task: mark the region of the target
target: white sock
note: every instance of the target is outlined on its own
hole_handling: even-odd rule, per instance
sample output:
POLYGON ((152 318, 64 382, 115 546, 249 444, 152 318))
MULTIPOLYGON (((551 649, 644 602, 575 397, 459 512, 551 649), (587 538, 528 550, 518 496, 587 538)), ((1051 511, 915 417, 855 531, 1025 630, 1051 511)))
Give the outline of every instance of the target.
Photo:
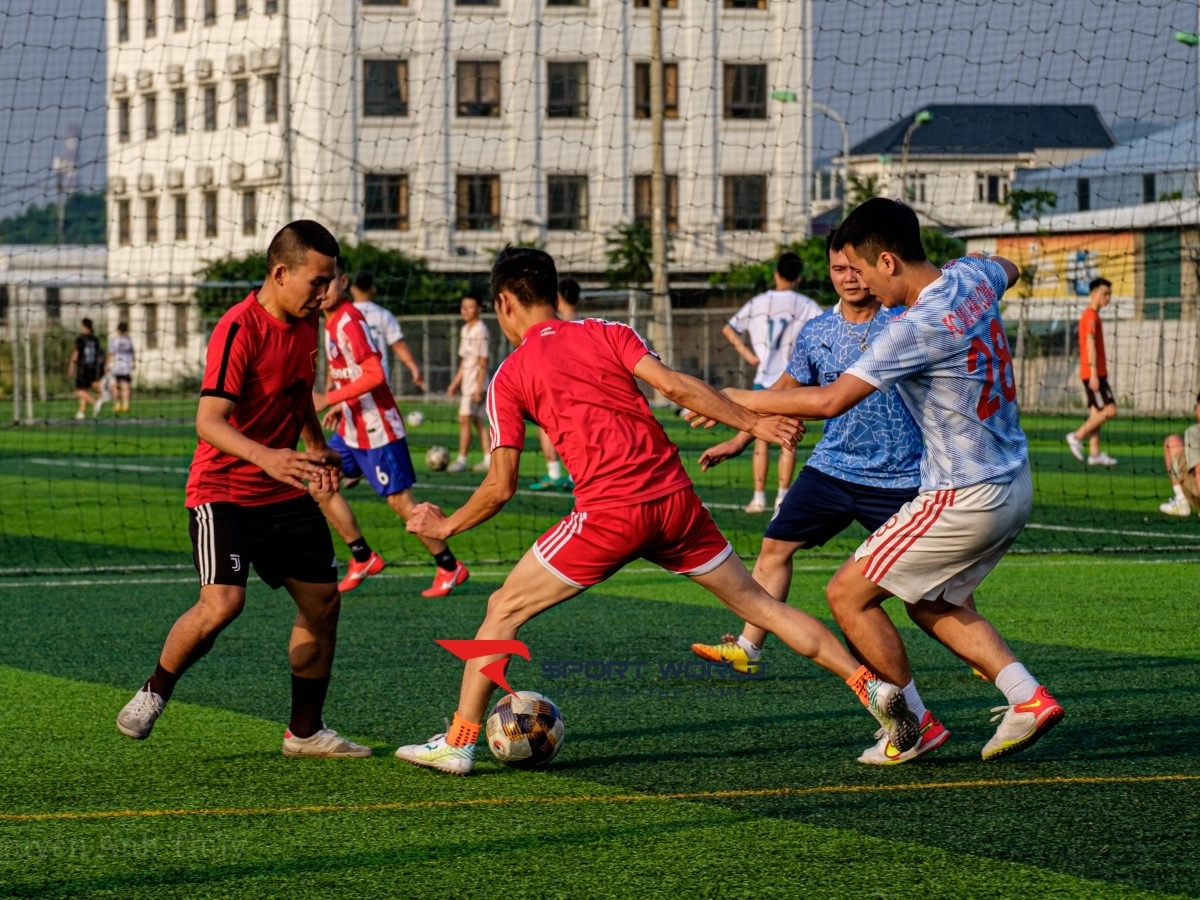
POLYGON ((1040 684, 1020 662, 1014 662, 1003 668, 996 677, 995 682, 996 687, 1002 692, 1010 705, 1022 703, 1030 699, 1040 684))
POLYGON ((1180 484, 1173 485, 1174 493, 1175 497, 1181 500, 1187 501, 1186 496, 1180 484))
POLYGON ((486 465, 490 465, 491 457, 491 453, 485 453, 483 459, 483 463, 486 465))
POLYGON ((749 659, 757 659, 761 656, 762 648, 754 644, 743 636, 739 636, 736 643, 745 650, 749 659))
POLYGON ((547 467, 548 477, 552 480, 559 480, 562 474, 561 463, 557 460, 552 461, 547 461, 547 467))
POLYGON ((765 505, 765 491, 755 491, 753 494, 752 501, 750 502, 765 505))
POLYGON ((918 722, 922 721, 926 712, 926 708, 919 694, 915 685, 915 680, 911 680, 903 688, 903 693, 906 703, 910 710, 916 717, 918 722))
POLYGON ((465 464, 467 461, 467 457, 464 455, 459 455, 456 460, 456 462, 463 463, 465 464))
POLYGON ((787 493, 788 489, 787 488, 780 487, 777 491, 775 502, 775 505, 778 506, 782 503, 787 493))

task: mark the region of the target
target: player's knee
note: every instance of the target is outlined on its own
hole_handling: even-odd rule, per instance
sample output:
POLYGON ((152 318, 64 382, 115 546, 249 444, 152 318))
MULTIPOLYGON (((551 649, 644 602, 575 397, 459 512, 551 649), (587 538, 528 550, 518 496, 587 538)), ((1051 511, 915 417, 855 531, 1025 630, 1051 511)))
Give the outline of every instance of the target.
POLYGON ((1116 405, 1111 403, 1106 405, 1102 410, 1102 415, 1106 421, 1115 418, 1117 414, 1117 409, 1116 405))
POLYGON ((513 591, 507 591, 503 586, 489 597, 486 619, 493 624, 506 626, 510 628, 522 626, 530 617, 526 610, 521 595, 513 591))
MULTIPOLYGON (((245 603, 245 594, 243 590, 217 590, 207 591, 203 593, 199 604, 206 614, 211 624, 218 627, 223 627, 236 619, 244 609, 245 603)), ((221 589, 227 586, 213 586, 221 589)))

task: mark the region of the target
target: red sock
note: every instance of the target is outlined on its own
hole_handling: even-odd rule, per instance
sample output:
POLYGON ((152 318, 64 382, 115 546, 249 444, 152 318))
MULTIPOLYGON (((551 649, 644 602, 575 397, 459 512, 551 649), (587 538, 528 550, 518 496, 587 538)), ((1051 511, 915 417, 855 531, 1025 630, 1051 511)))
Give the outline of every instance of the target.
POLYGON ((447 736, 447 744, 457 747, 469 746, 475 744, 481 729, 481 723, 472 723, 465 719, 456 710, 447 736))

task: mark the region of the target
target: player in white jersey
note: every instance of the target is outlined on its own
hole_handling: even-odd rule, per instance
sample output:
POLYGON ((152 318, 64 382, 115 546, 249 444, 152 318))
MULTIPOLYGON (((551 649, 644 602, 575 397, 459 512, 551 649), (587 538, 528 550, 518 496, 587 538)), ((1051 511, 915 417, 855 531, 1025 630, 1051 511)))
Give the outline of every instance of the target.
POLYGON ((425 391, 425 383, 422 373, 409 348, 396 318, 390 311, 374 302, 376 294, 375 277, 369 270, 359 270, 350 287, 350 293, 355 307, 364 317, 370 330, 372 340, 383 353, 382 359, 387 385, 392 386, 390 363, 385 347, 390 347, 397 357, 409 371, 413 385, 419 390, 425 391))
POLYGON ((831 248, 843 252, 868 289, 888 307, 908 307, 852 367, 830 385, 766 392, 730 391, 732 398, 755 410, 811 418, 839 416, 877 390, 897 389, 925 439, 921 493, 860 546, 830 582, 826 593, 831 610, 858 658, 892 683, 907 684, 912 675, 902 638, 881 604, 890 596, 900 596, 912 621, 989 679, 1005 694, 1006 704, 994 709, 1001 724, 981 752, 986 761, 1026 749, 1062 719, 1064 709, 1015 657, 997 630, 972 607, 972 593, 1020 534, 1032 507, 1032 485, 1025 437, 1019 425, 1012 361, 999 312, 999 298, 1020 276, 1014 264, 1002 258, 953 260, 939 271, 924 255, 916 213, 900 202, 876 197, 856 208, 837 230, 831 248))
MULTIPOLYGON (((723 334, 745 361, 756 367, 754 390, 769 389, 785 371, 795 342, 804 324, 822 313, 822 308, 811 299, 796 290, 802 271, 802 261, 793 251, 780 254, 773 276, 775 288, 753 297, 724 325, 723 334), (750 348, 743 341, 741 335, 749 335, 750 348)), ((752 458, 754 492, 745 512, 760 513, 766 511, 765 485, 769 466, 769 443, 756 440, 752 458)), ((783 448, 779 461, 777 494, 774 505, 777 509, 791 484, 795 462, 795 450, 783 448)))
POLYGON ((134 363, 134 346, 128 335, 128 324, 123 321, 117 324, 117 334, 109 339, 106 350, 106 375, 113 375, 115 387, 113 409, 115 413, 129 412, 131 400, 131 382, 134 363))

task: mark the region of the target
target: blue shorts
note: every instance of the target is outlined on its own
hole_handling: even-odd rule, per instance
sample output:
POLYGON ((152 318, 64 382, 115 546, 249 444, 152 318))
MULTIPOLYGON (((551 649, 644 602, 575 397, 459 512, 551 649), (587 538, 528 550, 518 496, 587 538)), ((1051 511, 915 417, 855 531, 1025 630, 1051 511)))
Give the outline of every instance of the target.
POLYGON ((328 441, 329 446, 341 455, 343 473, 350 478, 365 477, 379 495, 385 497, 411 488, 416 482, 415 472, 405 438, 397 439, 382 447, 371 449, 358 449, 347 446, 340 434, 335 433, 328 441))
POLYGON ((806 466, 798 475, 766 529, 764 537, 785 542, 802 543, 810 547, 821 546, 856 521, 872 533, 898 512, 903 505, 917 496, 919 488, 895 489, 866 486, 843 480, 806 466))

